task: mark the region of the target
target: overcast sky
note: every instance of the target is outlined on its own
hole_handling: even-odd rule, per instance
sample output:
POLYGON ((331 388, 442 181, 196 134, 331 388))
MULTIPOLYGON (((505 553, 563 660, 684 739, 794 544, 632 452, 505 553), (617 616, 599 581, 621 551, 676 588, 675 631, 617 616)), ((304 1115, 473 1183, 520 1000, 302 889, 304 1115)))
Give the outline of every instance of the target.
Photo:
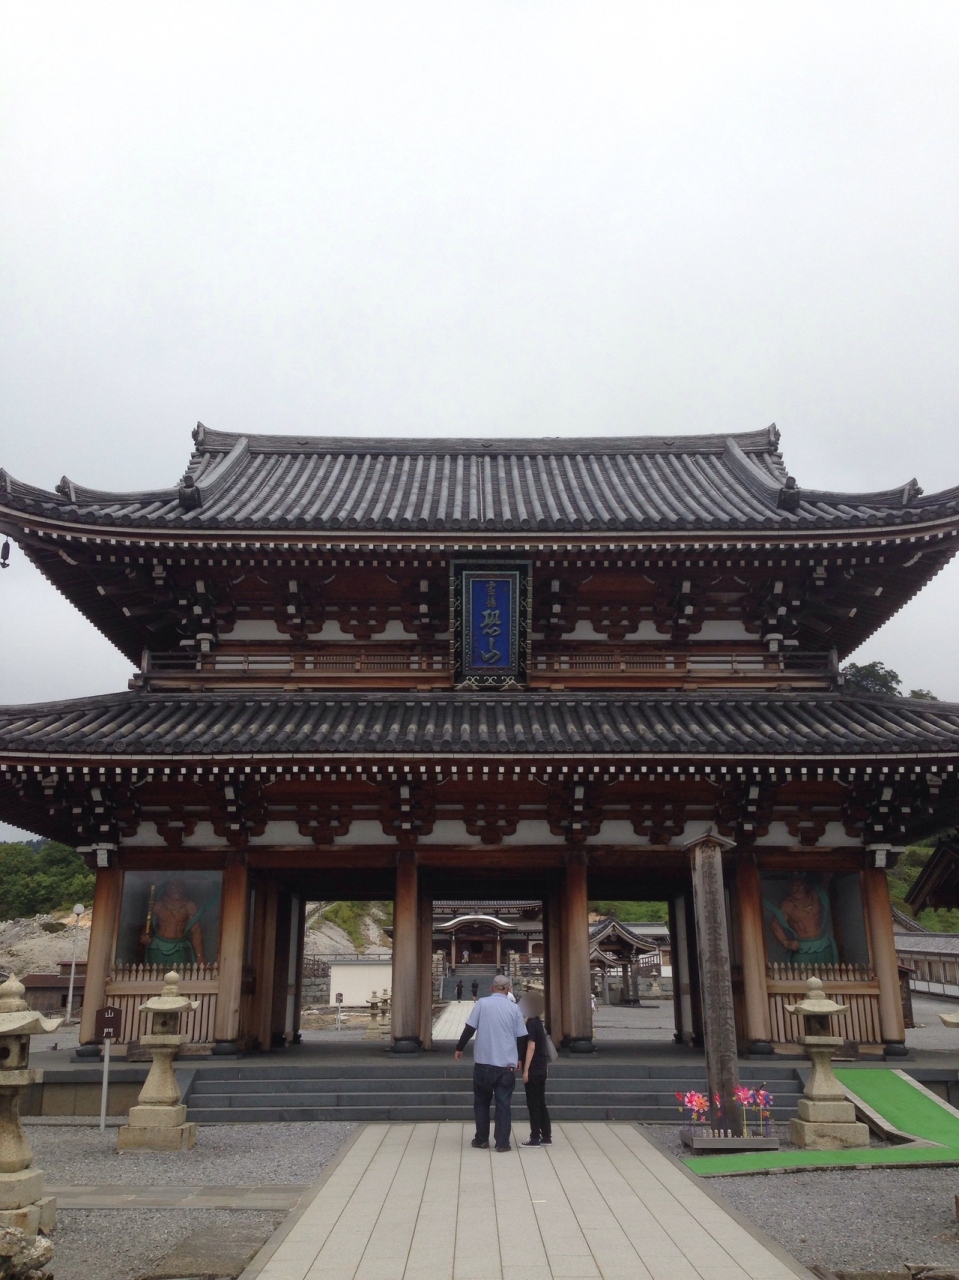
MULTIPOLYGON (((7 3, 0 10, 0 463, 17 477, 52 489, 62 475, 104 490, 170 485, 187 465, 195 420, 227 431, 380 434, 583 435, 742 431, 779 423, 787 466, 804 486, 869 490, 917 479, 928 492, 959 483, 956 414, 959 385, 959 4, 933 3, 536 2, 244 3, 7 3)), ((0 580, 0 703, 70 697, 124 688, 130 665, 16 553, 0 580)), ((959 701, 957 563, 854 656, 888 662, 912 685, 959 701)))

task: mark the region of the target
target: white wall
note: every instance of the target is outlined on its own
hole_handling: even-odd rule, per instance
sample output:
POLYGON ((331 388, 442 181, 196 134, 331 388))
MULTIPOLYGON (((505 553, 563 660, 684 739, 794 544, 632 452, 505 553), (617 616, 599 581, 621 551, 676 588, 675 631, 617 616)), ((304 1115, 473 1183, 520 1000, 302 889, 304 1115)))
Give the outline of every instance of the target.
POLYGON ((364 1005, 371 999, 374 991, 379 995, 384 989, 392 990, 392 965, 390 959, 382 962, 350 962, 330 963, 330 1005, 335 1006, 337 993, 343 993, 343 1007, 364 1005))

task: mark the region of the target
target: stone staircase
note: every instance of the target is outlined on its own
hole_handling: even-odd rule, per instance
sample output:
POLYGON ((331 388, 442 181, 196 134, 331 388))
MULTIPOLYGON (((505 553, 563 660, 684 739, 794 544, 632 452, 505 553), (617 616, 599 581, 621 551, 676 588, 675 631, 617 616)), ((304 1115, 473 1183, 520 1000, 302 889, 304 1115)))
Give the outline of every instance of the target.
MULTIPOLYGON (((189 1120, 201 1123, 278 1122, 351 1120, 358 1121, 470 1120, 472 1116, 471 1063, 437 1063, 413 1060, 376 1064, 288 1065, 264 1062, 254 1067, 212 1067, 195 1073, 187 1099, 189 1120)), ((706 1090, 703 1066, 651 1065, 563 1059, 552 1065, 547 1103, 555 1120, 612 1120, 679 1123, 681 1116, 676 1091, 706 1090)), ((743 1071, 742 1083, 752 1088, 764 1083, 774 1097, 773 1117, 782 1120, 794 1115, 802 1085, 793 1066, 772 1064, 743 1071)), ((514 1093, 514 1119, 527 1118, 521 1084, 514 1093)))
POLYGON ((455 1000, 457 981, 463 981, 463 1000, 472 1000, 471 985, 475 979, 478 983, 478 998, 491 994, 491 983, 496 971, 495 965, 471 964, 469 965, 460 965, 455 973, 443 978, 440 1000, 445 1001, 455 1000))

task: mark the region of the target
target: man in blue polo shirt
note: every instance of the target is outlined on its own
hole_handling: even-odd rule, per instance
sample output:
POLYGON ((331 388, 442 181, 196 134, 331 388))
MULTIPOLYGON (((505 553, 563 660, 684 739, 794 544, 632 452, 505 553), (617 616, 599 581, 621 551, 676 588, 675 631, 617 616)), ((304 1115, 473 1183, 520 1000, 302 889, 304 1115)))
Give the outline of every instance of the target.
POLYGON ((510 1151, 511 1117, 511 1099, 515 1083, 515 1071, 524 1058, 528 1037, 525 1022, 516 1004, 509 999, 510 981, 504 974, 497 974, 492 981, 492 994, 475 1002, 455 1051, 456 1061, 462 1060, 464 1047, 475 1033, 473 1085, 476 1134, 471 1145, 477 1148, 489 1148, 490 1106, 495 1100, 494 1140, 496 1152, 510 1151))

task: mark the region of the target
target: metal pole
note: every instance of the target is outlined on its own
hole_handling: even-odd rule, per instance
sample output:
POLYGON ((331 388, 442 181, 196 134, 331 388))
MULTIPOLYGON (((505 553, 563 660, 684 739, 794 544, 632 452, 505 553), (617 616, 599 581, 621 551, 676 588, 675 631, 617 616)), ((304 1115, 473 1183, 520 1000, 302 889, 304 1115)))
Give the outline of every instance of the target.
POLYGON ((112 1041, 112 1033, 108 1027, 104 1039, 104 1051, 100 1119, 100 1132, 105 1132, 105 1127, 108 1099, 110 1056, 110 1049, 112 1041))
POLYGON ((68 993, 66 1025, 70 1025, 73 1020, 73 1004, 79 925, 79 920, 83 910, 82 905, 78 904, 74 907, 75 925, 70 977, 68 993), (77 906, 81 907, 77 913, 77 906))

